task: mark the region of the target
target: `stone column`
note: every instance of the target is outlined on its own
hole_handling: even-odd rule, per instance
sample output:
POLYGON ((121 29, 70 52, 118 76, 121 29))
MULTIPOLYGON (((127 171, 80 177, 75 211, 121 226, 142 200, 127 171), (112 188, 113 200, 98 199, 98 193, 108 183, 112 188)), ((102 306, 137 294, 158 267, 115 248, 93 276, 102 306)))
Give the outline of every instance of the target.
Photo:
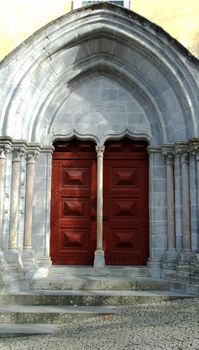
MULTIPOLYGON (((37 271, 35 274, 36 277, 43 277, 47 275, 50 267, 52 264, 50 256, 50 221, 51 199, 51 187, 52 165, 52 155, 54 147, 50 146, 46 146, 39 149, 39 158, 35 166, 35 181, 39 182, 39 186, 36 190, 34 198, 34 202, 41 205, 42 215, 42 219, 41 228, 36 245, 40 244, 40 250, 39 255, 37 251, 36 259, 37 267, 37 271)), ((35 220, 37 220, 37 215, 35 211, 35 220)), ((37 232, 34 233, 37 234, 37 232)))
POLYGON ((183 250, 186 251, 190 251, 191 245, 190 224, 190 211, 189 200, 190 202, 189 193, 189 169, 188 165, 189 159, 188 161, 189 154, 188 156, 188 151, 184 151, 181 156, 181 160, 182 178, 182 202, 183 220, 182 225, 183 223, 183 250))
POLYGON ((2 251, 1 250, 2 246, 2 242, 3 224, 3 218, 4 200, 4 193, 5 177, 5 173, 6 157, 6 153, 10 151, 10 148, 7 146, 2 145, 1 147, 0 145, 0 266, 0 271, 5 263, 4 256, 4 255, 2 251))
POLYGON ((149 155, 149 244, 150 254, 147 265, 148 265, 151 277, 158 278, 160 278, 161 274, 160 256, 158 255, 157 250, 156 248, 155 250, 155 238, 157 231, 157 225, 156 223, 157 219, 155 209, 156 205, 157 205, 154 193, 155 193, 155 185, 156 181, 155 177, 156 165, 156 159, 159 155, 161 158, 161 149, 158 147, 150 147, 149 145, 148 149, 149 155))
MULTIPOLYGON (((196 161, 197 177, 197 194, 198 210, 198 219, 199 217, 199 151, 196 156, 196 161)), ((198 252, 199 250, 199 245, 197 248, 198 252)))
POLYGON ((20 191, 21 167, 21 158, 24 153, 25 148, 15 145, 12 151, 12 167, 11 182, 10 205, 9 229, 8 252, 7 250, 5 254, 8 265, 9 272, 7 278, 10 280, 17 278, 21 278, 21 269, 22 267, 21 254, 18 248, 18 237, 19 215, 20 191))
POLYGON ((176 276, 178 280, 182 282, 186 282, 190 280, 190 262, 192 257, 191 246, 190 218, 190 203, 189 180, 189 150, 187 146, 182 146, 178 148, 177 153, 179 153, 181 158, 181 167, 182 189, 182 240, 183 250, 178 255, 177 272, 176 276))
POLYGON ((24 234, 24 248, 32 248, 32 226, 33 198, 34 181, 35 173, 35 160, 39 152, 35 151, 30 151, 32 152, 28 152, 27 156, 26 173, 26 187, 25 208, 25 213, 24 234))
POLYGON ((163 155, 166 160, 167 187, 167 249, 164 256, 162 261, 163 271, 163 276, 166 277, 172 277, 175 273, 176 261, 177 255, 176 257, 175 242, 175 216, 174 193, 174 157, 173 150, 170 146, 170 149, 168 148, 163 149, 163 155))
MULTIPOLYGON (((199 217, 199 138, 194 138, 189 141, 190 151, 194 156, 195 154, 196 166, 196 170, 197 188, 197 203, 198 209, 197 207, 198 213, 198 219, 199 217)), ((192 283, 199 284, 199 240, 198 238, 197 247, 195 247, 195 252, 192 258, 191 265, 191 277, 192 283)))
POLYGON ((32 150, 27 152, 26 165, 26 183, 25 204, 25 211, 24 232, 23 254, 22 256, 23 258, 23 264, 25 269, 28 268, 28 270, 31 266, 35 266, 35 260, 34 253, 32 249, 32 226, 33 204, 33 192, 34 188, 35 168, 35 160, 38 155, 38 151, 34 150, 32 150))
POLYGON ((14 148, 13 152, 12 167, 11 187, 10 204, 10 216, 9 237, 9 243, 8 247, 10 250, 14 250, 18 247, 17 243, 18 235, 18 229, 19 207, 19 191, 20 187, 21 165, 21 157, 22 153, 21 149, 17 148, 14 148))
POLYGON ((96 267, 104 267, 105 265, 104 253, 103 248, 103 155, 105 147, 101 146, 97 146, 96 148, 97 156, 97 248, 95 252, 94 265, 96 267))
POLYGON ((182 248, 182 187, 181 170, 181 166, 180 157, 178 153, 175 153, 174 172, 174 178, 175 186, 174 184, 175 190, 175 222, 176 246, 176 251, 180 251, 182 248))
POLYGON ((5 167, 6 159, 5 152, 5 148, 0 146, 1 147, 0 150, 0 248, 2 245, 2 240, 3 222, 3 213, 4 195, 4 183, 5 177, 4 179, 5 171, 5 167))
POLYGON ((175 227, 174 208, 174 172, 173 165, 174 167, 173 154, 171 153, 167 153, 166 157, 167 169, 167 211, 168 231, 168 250, 173 250, 175 247, 175 227))

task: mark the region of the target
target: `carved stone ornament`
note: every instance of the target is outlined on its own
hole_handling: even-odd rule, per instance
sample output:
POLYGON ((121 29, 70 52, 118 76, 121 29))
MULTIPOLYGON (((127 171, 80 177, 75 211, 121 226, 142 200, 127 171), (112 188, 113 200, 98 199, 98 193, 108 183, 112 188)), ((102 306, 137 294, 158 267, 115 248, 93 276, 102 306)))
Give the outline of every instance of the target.
POLYGON ((6 154, 10 152, 11 152, 11 147, 8 145, 0 145, 0 159, 5 159, 6 158, 6 154))
POLYGON ((21 161, 21 158, 24 154, 25 153, 24 150, 23 150, 20 148, 15 148, 12 150, 13 160, 14 162, 18 162, 21 161))
POLYGON ((171 164, 169 165, 173 165, 174 159, 174 150, 170 148, 162 148, 162 154, 163 156, 166 160, 168 165, 171 164))
POLYGON ((188 163, 189 159, 189 154, 188 150, 186 151, 181 153, 181 163, 188 163))
POLYGON ((28 151, 27 154, 26 159, 28 164, 34 163, 32 164, 34 164, 36 159, 37 159, 37 158, 39 154, 40 153, 36 150, 30 150, 32 151, 28 151))
POLYGON ((190 150, 187 143, 185 144, 177 144, 175 148, 175 152, 176 156, 178 156, 181 161, 181 163, 188 163, 189 160, 190 150))
POLYGON ((103 157, 103 155, 105 148, 104 146, 96 146, 96 150, 98 158, 99 157, 103 157))
POLYGON ((198 154, 199 152, 199 138, 193 138, 189 140, 188 143, 190 149, 190 153, 194 154, 198 154))

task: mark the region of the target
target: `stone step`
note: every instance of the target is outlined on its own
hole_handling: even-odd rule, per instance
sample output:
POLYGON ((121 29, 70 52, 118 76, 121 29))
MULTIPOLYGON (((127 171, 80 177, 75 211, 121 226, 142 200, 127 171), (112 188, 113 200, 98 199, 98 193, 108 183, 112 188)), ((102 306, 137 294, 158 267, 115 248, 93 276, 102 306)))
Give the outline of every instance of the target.
POLYGON ((175 281, 171 281, 170 285, 170 289, 171 291, 182 292, 194 294, 195 296, 199 296, 199 284, 190 283, 186 283, 175 281))
POLYGON ((81 277, 90 276, 97 277, 95 276, 100 276, 105 277, 103 276, 120 277, 149 277, 149 271, 148 267, 144 266, 106 266, 103 268, 98 268, 91 266, 67 266, 61 265, 59 266, 52 266, 49 271, 50 276, 51 275, 70 276, 74 277, 75 276, 81 277))
POLYGON ((7 305, 38 306, 56 305, 61 306, 107 306, 113 306, 130 305, 137 304, 152 303, 161 301, 166 300, 171 300, 181 298, 193 297, 193 295, 185 293, 166 291, 96 291, 92 291, 72 290, 74 291, 62 290, 37 290, 39 291, 23 292, 19 292, 16 294, 8 294, 0 296, 0 305, 6 306, 7 305))
POLYGON ((30 335, 45 334, 49 334, 56 333, 58 329, 58 326, 54 324, 31 324, 33 323, 27 324, 23 324, 5 323, 1 323, 0 326, 0 338, 10 337, 25 336, 30 335))
POLYGON ((48 276, 47 278, 35 279, 30 284, 30 288, 34 290, 39 290, 41 289, 46 290, 50 289, 51 290, 107 290, 144 290, 148 291, 157 290, 170 290, 170 282, 165 280, 148 278, 146 277, 116 277, 108 276, 110 277, 88 276, 81 277, 65 276, 48 276))
POLYGON ((10 323, 17 324, 52 324, 58 324, 65 323, 75 318, 107 317, 105 315, 113 315, 117 312, 116 308, 108 306, 60 306, 56 305, 40 306, 8 305, 6 306, 0 306, 0 324, 6 324, 10 323))

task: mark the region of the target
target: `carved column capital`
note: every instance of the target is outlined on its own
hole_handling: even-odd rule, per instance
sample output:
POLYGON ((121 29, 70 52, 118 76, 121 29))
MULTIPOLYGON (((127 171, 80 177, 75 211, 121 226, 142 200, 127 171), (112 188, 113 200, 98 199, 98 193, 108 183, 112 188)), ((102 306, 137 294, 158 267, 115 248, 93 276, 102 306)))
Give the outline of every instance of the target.
POLYGON ((181 153, 181 163, 183 164, 184 163, 188 164, 189 160, 189 154, 188 150, 181 153))
POLYGON ((0 145, 0 159, 5 159, 7 154, 11 152, 11 146, 7 145, 0 145))
POLYGON ((12 153, 12 160, 15 162, 20 162, 21 160, 21 158, 25 153, 24 149, 18 148, 13 148, 12 153))
POLYGON ((188 142, 190 153, 191 154, 195 155, 197 161, 199 161, 199 138, 193 138, 188 141, 188 142))
POLYGON ((105 148, 104 146, 96 146, 97 157, 103 157, 104 152, 105 148))
POLYGON ((34 164, 36 159, 38 158, 39 152, 36 150, 28 150, 26 154, 26 158, 27 164, 34 164))
POLYGON ((177 146, 175 149, 175 153, 177 157, 178 155, 181 161, 181 164, 186 163, 190 162, 189 161, 190 150, 189 149, 187 146, 183 145, 184 146, 177 146))
POLYGON ((190 152, 190 153, 195 154, 199 154, 199 138, 193 138, 189 140, 188 143, 189 148, 190 152))
POLYGON ((189 146, 188 148, 187 143, 176 143, 175 146, 175 154, 177 157, 178 155, 181 160, 182 160, 184 154, 188 154, 187 155, 187 156, 185 155, 184 159, 186 157, 188 156, 189 152, 189 146))
POLYGON ((162 154, 165 159, 166 159, 167 163, 167 165, 173 165, 174 161, 174 154, 175 156, 174 149, 172 148, 162 148, 162 154))

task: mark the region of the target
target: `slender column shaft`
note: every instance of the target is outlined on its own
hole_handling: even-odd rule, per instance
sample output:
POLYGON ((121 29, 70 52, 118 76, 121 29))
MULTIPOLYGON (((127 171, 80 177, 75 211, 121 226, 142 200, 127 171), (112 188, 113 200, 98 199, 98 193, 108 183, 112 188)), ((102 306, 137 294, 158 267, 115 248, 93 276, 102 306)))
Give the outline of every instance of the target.
POLYGON ((154 205, 154 199, 153 195, 154 187, 154 179, 153 175, 154 171, 155 153, 150 149, 149 150, 149 218, 150 222, 149 227, 150 232, 149 233, 149 242, 150 256, 149 256, 152 260, 153 256, 153 248, 152 250, 153 244, 153 231, 154 215, 153 209, 154 205))
POLYGON ((186 250, 190 250, 191 246, 190 231, 190 209, 189 204, 190 200, 189 191, 189 180, 188 159, 188 153, 184 152, 181 157, 182 180, 182 201, 183 221, 183 249, 186 250))
MULTIPOLYGON (((198 211, 198 219, 199 217, 199 154, 197 154, 196 157, 196 161, 197 177, 197 195, 198 211)), ((199 245, 197 250, 199 251, 199 245)))
MULTIPOLYGON (((196 184, 197 196, 198 216, 199 219, 199 138, 193 138, 189 140, 189 145, 191 154, 195 155, 196 165, 196 180, 197 186, 196 184)), ((197 247, 197 251, 199 251, 199 244, 197 247)))
POLYGON ((32 152, 27 155, 26 174, 26 187, 25 208, 25 213, 24 234, 24 248, 32 248, 32 222, 33 202, 33 193, 34 187, 35 167, 35 157, 37 154, 36 152, 32 152))
POLYGON ((6 162, 5 154, 5 150, 2 148, 0 148, 0 248, 2 244, 2 239, 3 221, 3 214, 4 196, 4 183, 5 165, 5 160, 6 162))
POLYGON ((98 147, 97 145, 96 149, 97 153, 97 250, 103 250, 103 159, 104 147, 98 147))
POLYGON ((11 186, 10 207, 10 216, 9 237, 9 249, 16 249, 17 247, 17 239, 18 227, 19 207, 19 193, 20 181, 21 161, 20 156, 21 150, 17 149, 16 149, 14 150, 13 150, 12 171, 11 186))
POLYGON ((154 192, 155 194, 156 175, 155 170, 156 159, 162 155, 160 153, 161 151, 159 147, 148 147, 149 157, 149 221, 150 219, 149 226, 149 240, 150 256, 148 260, 148 265, 150 272, 151 276, 155 278, 160 278, 161 273, 160 266, 160 257, 158 254, 158 249, 156 249, 156 241, 155 243, 156 237, 156 222, 157 220, 155 207, 157 206, 155 197, 154 192))
POLYGON ((168 249, 174 249, 175 247, 175 227, 174 208, 174 182, 173 155, 168 153, 167 158, 167 212, 168 232, 168 249))

